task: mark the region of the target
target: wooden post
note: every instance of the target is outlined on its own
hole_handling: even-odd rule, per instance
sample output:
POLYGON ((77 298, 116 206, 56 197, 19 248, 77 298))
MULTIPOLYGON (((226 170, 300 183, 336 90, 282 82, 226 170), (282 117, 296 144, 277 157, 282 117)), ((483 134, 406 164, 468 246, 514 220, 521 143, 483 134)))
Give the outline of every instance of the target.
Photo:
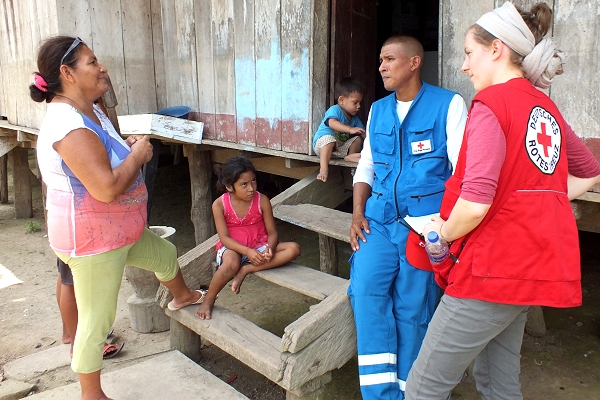
POLYGON ((212 195, 211 184, 212 170, 209 151, 205 151, 199 150, 199 146, 193 145, 184 145, 188 159, 190 175, 192 201, 191 210, 191 218, 194 225, 195 233, 195 240, 197 245, 203 242, 216 233, 212 213, 212 195))
POLYGON ((8 203, 8 172, 7 168, 8 162, 8 154, 3 154, 5 155, 0 156, 0 203, 8 203))
POLYGON ((150 215, 152 204, 154 186, 156 178, 158 167, 159 158, 161 146, 161 141, 158 139, 149 139, 153 147, 153 154, 151 160, 144 164, 142 171, 144 180, 147 190, 148 194, 147 209, 147 221, 150 221, 150 215))
POLYGON ((33 216, 32 191, 31 186, 31 171, 28 162, 28 149, 20 147, 16 147, 11 150, 13 157, 13 172, 15 213, 17 218, 32 218, 33 216))
POLYGON ((336 244, 336 240, 326 235, 319 233, 320 266, 321 271, 333 275, 338 276, 338 253, 336 244))
POLYGON ((117 98, 109 76, 107 75, 106 77, 109 88, 107 92, 102 95, 102 100, 107 112, 107 114, 116 131, 120 134, 120 129, 119 125, 116 111, 116 107, 118 104, 117 98))
POLYGON ((286 400, 325 400, 324 393, 324 385, 330 382, 332 378, 331 376, 331 372, 328 372, 311 380, 307 382, 299 388, 295 390, 291 391, 286 391, 286 400))
POLYGON ((199 335, 176 320, 171 317, 170 328, 170 349, 179 351, 194 361, 198 361, 200 357, 201 339, 199 335))

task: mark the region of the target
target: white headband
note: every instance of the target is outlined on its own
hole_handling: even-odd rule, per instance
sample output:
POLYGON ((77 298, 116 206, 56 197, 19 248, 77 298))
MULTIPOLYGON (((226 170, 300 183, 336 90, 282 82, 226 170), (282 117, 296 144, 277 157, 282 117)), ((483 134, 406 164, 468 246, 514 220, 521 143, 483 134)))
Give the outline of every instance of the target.
POLYGON ((503 42, 513 50, 522 56, 527 56, 533 49, 535 45, 535 39, 532 33, 513 4, 509 2, 505 2, 502 6, 487 13, 477 20, 476 24, 480 26, 503 42))
POLYGON ((547 38, 535 45, 535 38, 518 11, 513 4, 507 1, 500 7, 484 15, 475 23, 500 40, 517 53, 525 58, 521 64, 526 78, 537 87, 545 89, 550 86, 555 75, 562 73, 566 56, 564 52, 558 50, 552 40, 547 38))

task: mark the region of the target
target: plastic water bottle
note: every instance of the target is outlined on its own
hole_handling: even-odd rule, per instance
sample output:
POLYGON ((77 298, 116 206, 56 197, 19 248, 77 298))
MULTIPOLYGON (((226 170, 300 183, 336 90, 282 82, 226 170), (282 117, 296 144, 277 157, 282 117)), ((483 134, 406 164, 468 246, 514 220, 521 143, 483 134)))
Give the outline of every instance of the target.
POLYGON ((445 260, 448 256, 449 251, 447 242, 438 235, 436 231, 432 231, 427 234, 425 248, 432 264, 438 264, 445 260))

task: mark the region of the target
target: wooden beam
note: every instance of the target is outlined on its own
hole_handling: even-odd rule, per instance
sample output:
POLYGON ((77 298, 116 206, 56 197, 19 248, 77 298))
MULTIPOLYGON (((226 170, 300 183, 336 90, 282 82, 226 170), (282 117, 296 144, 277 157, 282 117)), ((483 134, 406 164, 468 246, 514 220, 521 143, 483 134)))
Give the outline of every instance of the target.
POLYGON ((0 156, 0 203, 8 203, 8 172, 7 168, 8 160, 8 154, 3 154, 5 155, 0 156))
POLYGON ((11 150, 19 145, 19 141, 16 139, 16 135, 13 134, 12 136, 0 136, 0 156, 3 156, 9 153, 11 150))
POLYGON ((338 253, 336 244, 336 240, 324 234, 319 234, 320 265, 321 271, 331 275, 338 276, 338 253))
POLYGON ((16 218, 33 218, 32 190, 31 187, 31 171, 28 162, 28 150, 20 147, 16 147, 12 150, 13 158, 13 172, 14 192, 15 202, 14 200, 16 218))
MULTIPOLYGON (((287 158, 292 159, 309 161, 318 165, 320 161, 318 156, 304 154, 285 152, 287 151, 275 150, 261 147, 242 144, 211 139, 202 138, 202 146, 206 146, 208 150, 221 149, 226 148, 250 152, 260 153, 282 158, 287 158)), ((357 163, 345 161, 342 159, 331 159, 329 164, 334 165, 348 167, 356 167, 357 163)))
POLYGON ((212 174, 211 161, 209 152, 201 149, 198 145, 183 145, 188 157, 191 186, 192 205, 191 206, 191 219, 194 226, 195 241, 197 245, 203 242, 215 234, 216 230, 214 225, 212 211, 212 189, 211 191, 212 174))
POLYGON ((314 204, 330 208, 334 208, 352 196, 352 191, 345 190, 344 174, 342 172, 343 168, 334 166, 331 166, 327 182, 323 182, 316 179, 318 172, 318 167, 312 174, 307 176, 283 192, 273 198, 271 202, 274 208, 278 204, 294 205, 297 204, 314 204))

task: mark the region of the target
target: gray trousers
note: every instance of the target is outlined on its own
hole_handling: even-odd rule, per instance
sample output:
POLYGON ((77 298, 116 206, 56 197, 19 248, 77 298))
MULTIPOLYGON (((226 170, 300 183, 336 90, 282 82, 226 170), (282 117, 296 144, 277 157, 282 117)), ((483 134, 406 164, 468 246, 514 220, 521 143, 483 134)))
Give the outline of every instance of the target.
POLYGON ((529 307, 494 303, 468 299, 462 299, 444 295, 441 300, 429 325, 424 341, 407 379, 405 392, 407 400, 449 400, 451 391, 460 380, 471 361, 475 359, 474 376, 477 388, 484 400, 522 400, 519 377, 520 369, 520 354, 527 314, 529 307))

